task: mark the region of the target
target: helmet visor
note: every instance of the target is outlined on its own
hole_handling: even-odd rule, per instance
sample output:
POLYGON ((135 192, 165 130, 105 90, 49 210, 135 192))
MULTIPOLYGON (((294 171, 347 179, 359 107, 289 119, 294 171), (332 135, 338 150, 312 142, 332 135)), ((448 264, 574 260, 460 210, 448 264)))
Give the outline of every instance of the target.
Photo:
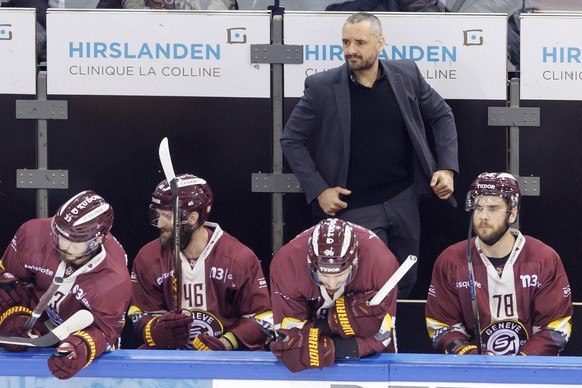
POLYGON ((512 209, 509 205, 509 201, 506 195, 502 195, 498 194, 481 194, 470 197, 469 195, 467 196, 466 207, 466 211, 473 210, 477 214, 487 212, 492 214, 507 213, 511 212, 512 209))
POLYGON ((72 242, 56 233, 51 232, 51 242, 53 247, 59 254, 62 258, 68 261, 73 261, 84 258, 92 254, 100 245, 100 237, 86 242, 72 242))
MULTIPOLYGON (((155 227, 160 228, 164 226, 172 226, 174 217, 173 216, 173 210, 166 210, 158 208, 153 205, 149 205, 149 216, 150 224, 155 227)), ((181 224, 187 224, 187 219, 190 212, 188 210, 180 209, 181 224)))
POLYGON ((502 199, 507 206, 509 211, 511 209, 509 205, 513 202, 510 194, 498 192, 494 190, 489 191, 485 190, 472 190, 467 193, 465 204, 465 211, 475 210, 478 205, 482 202, 484 198, 498 197, 502 199))

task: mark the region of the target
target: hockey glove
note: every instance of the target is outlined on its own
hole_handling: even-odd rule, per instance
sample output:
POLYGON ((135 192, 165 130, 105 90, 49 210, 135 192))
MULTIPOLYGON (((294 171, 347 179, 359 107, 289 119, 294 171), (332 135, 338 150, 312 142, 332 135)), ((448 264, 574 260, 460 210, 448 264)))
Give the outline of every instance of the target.
POLYGON ((192 322, 192 316, 171 312, 167 312, 162 315, 151 319, 146 325, 144 329, 144 339, 146 343, 150 348, 165 349, 179 349, 186 345, 190 335, 190 329, 192 322))
POLYGON ((301 329, 295 328, 290 329, 282 329, 277 332, 281 337, 276 341, 270 342, 270 349, 281 362, 292 372, 298 372, 307 369, 316 368, 320 369, 324 367, 330 366, 334 364, 335 349, 330 337, 320 336, 320 330, 316 328, 305 328, 301 329))
POLYGON ((465 340, 461 339, 456 339, 447 346, 445 350, 445 354, 455 354, 459 355, 470 354, 474 355, 478 354, 477 346, 472 344, 465 340))
POLYGON ((212 336, 207 333, 202 333, 197 336, 193 341, 193 348, 197 350, 206 351, 224 351, 236 349, 238 346, 238 342, 233 334, 229 332, 227 332, 220 338, 212 336), (225 344, 223 340, 227 341, 229 345, 225 344))
MULTIPOLYGON (((28 319, 31 315, 32 311, 26 307, 22 306, 14 306, 5 311, 0 317, 0 335, 4 336, 27 337, 28 335, 23 328, 28 319)), ((15 352, 24 352, 29 347, 22 345, 4 344, 3 346, 6 351, 15 352)), ((33 328, 32 332, 37 335, 39 331, 33 328)))
POLYGON ((17 305, 24 305, 28 306, 30 302, 30 296, 28 292, 27 288, 21 285, 4 285, 0 283, 0 311, 6 311, 11 307, 17 305))
POLYGON ((368 306, 367 302, 376 294, 373 290, 367 292, 339 298, 335 301, 335 305, 329 310, 328 319, 328 323, 332 333, 340 335, 343 338, 349 338, 353 336, 367 337, 375 335, 378 331, 383 318, 386 314, 386 301, 374 306, 368 306))
POLYGON ((72 377, 82 369, 90 364, 95 357, 96 351, 95 343, 90 335, 83 331, 77 331, 62 341, 56 350, 60 354, 51 356, 48 360, 48 367, 52 374, 59 379, 68 379, 72 377))

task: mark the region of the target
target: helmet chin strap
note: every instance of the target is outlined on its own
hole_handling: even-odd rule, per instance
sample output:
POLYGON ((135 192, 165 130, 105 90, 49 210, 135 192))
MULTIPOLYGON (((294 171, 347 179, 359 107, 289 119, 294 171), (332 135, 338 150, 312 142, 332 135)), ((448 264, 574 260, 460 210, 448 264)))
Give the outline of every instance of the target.
POLYGON ((482 354, 482 350, 481 327, 479 319, 479 314, 474 279, 474 275, 472 259, 472 246, 471 242, 473 226, 473 222, 474 208, 470 211, 467 241, 467 261, 468 267, 469 287, 471 298, 471 304, 474 322, 473 323, 474 336, 478 354, 482 354))
POLYGON ((193 233, 199 229, 202 225, 203 224, 198 224, 193 228, 189 228, 186 224, 186 226, 183 225, 180 229, 180 249, 183 250, 188 246, 191 241, 193 233))

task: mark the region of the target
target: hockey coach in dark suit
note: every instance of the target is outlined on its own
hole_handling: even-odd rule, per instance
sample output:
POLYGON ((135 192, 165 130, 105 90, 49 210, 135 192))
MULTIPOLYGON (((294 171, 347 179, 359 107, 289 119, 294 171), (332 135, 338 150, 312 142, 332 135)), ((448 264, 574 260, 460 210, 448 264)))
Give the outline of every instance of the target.
MULTIPOLYGON (((447 103, 424 79, 416 64, 409 60, 386 60, 378 58, 385 46, 381 21, 370 13, 355 13, 347 19, 341 32, 345 63, 340 67, 306 77, 304 94, 290 116, 280 140, 284 154, 305 192, 307 201, 312 204, 316 217, 337 217, 365 227, 373 231, 382 239, 401 262, 409 255, 418 255, 420 243, 419 197, 423 195, 434 195, 453 204, 454 178, 458 171, 457 135, 453 114, 447 103), (434 138, 434 155, 427 138, 429 134, 434 138), (315 151, 312 157, 311 144, 312 138, 315 142, 315 151)), ((416 280, 416 268, 412 268, 399 284, 399 298, 407 298, 416 280)))

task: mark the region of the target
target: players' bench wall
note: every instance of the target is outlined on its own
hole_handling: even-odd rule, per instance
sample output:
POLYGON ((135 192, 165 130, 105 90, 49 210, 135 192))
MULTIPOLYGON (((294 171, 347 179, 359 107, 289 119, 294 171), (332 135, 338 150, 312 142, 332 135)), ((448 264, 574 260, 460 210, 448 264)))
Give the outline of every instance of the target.
POLYGON ((270 352, 207 352, 118 350, 100 357, 70 380, 58 382, 49 373, 46 360, 52 354, 48 349, 30 350, 26 353, 8 354, 0 349, 0 374, 4 386, 48 387, 67 386, 79 388, 98 387, 191 387, 200 388, 251 387, 255 388, 305 386, 316 388, 330 388, 445 387, 506 387, 510 385, 515 388, 582 387, 582 363, 578 357, 509 357, 389 354, 382 354, 359 360, 339 361, 333 366, 322 370, 312 369, 292 374, 270 352))
MULTIPOLYGON (((209 180, 215 194, 215 203, 211 219, 252 248, 261 260, 267 276, 271 256, 271 207, 269 194, 251 192, 250 173, 272 171, 271 150, 271 101, 266 98, 104 96, 58 95, 48 98, 68 101, 69 120, 50 120, 47 140, 50 169, 67 169, 69 173, 69 189, 49 191, 49 214, 73 194, 84 189, 94 189, 112 203, 116 214, 113 232, 128 252, 130 266, 141 245, 157 236, 156 230, 149 225, 147 208, 153 188, 163 177, 157 153, 160 138, 169 137, 175 170, 192 172, 209 180)), ((524 198, 521 218, 522 230, 550 243, 561 255, 571 280, 574 300, 582 301, 582 290, 576 280, 581 273, 578 244, 580 203, 577 197, 582 180, 577 161, 582 140, 579 134, 581 103, 576 101, 535 101, 526 104, 542 108, 541 127, 522 129, 522 175, 543 176, 542 196, 524 198)), ((436 199, 422 205, 422 232, 419 280, 411 297, 425 299, 434 258, 447 246, 466 237, 467 216, 462 207, 465 191, 478 172, 506 170, 506 130, 502 127, 489 127, 487 121, 488 106, 506 106, 506 100, 448 99, 454 112, 458 130, 461 174, 456 181, 455 196, 460 205, 456 210, 436 199)), ((0 94, 0 247, 7 247, 18 225, 35 216, 35 190, 15 188, 15 169, 36 168, 35 121, 15 119, 15 100, 34 98, 28 95, 0 94)), ((302 194, 288 194, 284 196, 285 241, 313 223, 302 194)), ((286 98, 284 115, 287 119, 298 98, 286 98)), ((135 344, 128 324, 124 333, 126 349, 135 344)), ((413 314, 409 317, 422 326, 424 322, 421 315, 413 314)), ((406 314, 399 314, 399 322, 407 322, 406 314)), ((582 347, 572 353, 582 355, 582 347)))

